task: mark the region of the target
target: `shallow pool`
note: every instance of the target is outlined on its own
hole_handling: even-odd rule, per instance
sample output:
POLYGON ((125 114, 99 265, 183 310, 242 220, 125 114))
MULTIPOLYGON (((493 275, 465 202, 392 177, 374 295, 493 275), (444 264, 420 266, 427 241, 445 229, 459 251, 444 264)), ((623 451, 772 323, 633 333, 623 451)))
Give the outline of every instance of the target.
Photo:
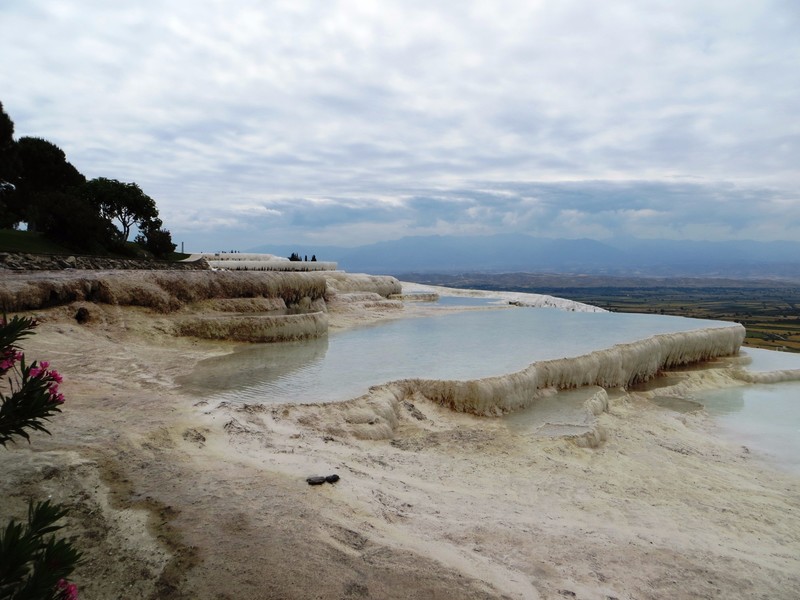
POLYGON ((499 310, 481 310, 407 319, 331 334, 326 338, 296 343, 254 345, 228 356, 206 360, 180 382, 188 392, 221 400, 270 403, 294 402, 309 403, 350 399, 366 393, 370 386, 407 378, 468 380, 516 372, 537 361, 581 355, 620 343, 636 341, 653 335, 730 325, 722 322, 656 315, 609 313, 581 313, 551 309, 519 307, 499 310))
POLYGON ((747 348, 743 347, 740 352, 741 363, 747 370, 755 372, 765 372, 783 370, 800 370, 800 353, 793 353, 755 348, 747 348))
POLYGON ((725 433, 743 445, 769 457, 772 461, 793 472, 800 473, 800 382, 795 381, 773 384, 753 384, 729 389, 711 390, 696 394, 695 398, 718 422, 725 433))
MULTIPOLYGON (((717 390, 709 390, 695 394, 694 399, 705 407, 710 414, 715 417, 722 431, 744 445, 770 457, 775 463, 800 474, 800 381, 790 381, 785 383, 750 384, 739 387, 717 390)), ((743 348, 740 354, 745 357, 746 368, 756 372, 800 369, 800 354, 750 348, 743 348)))

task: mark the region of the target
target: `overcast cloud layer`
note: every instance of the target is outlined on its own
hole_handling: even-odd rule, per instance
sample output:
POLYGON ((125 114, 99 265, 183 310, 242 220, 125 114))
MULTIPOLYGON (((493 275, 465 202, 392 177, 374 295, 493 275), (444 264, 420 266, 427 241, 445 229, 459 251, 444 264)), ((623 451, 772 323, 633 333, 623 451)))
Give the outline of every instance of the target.
POLYGON ((122 3, 105 0, 4 0, 0 5, 0 100, 16 125, 16 136, 41 136, 59 145, 73 164, 88 177, 104 176, 138 183, 157 203, 174 239, 196 250, 241 249, 272 242, 352 245, 416 234, 524 232, 545 236, 605 239, 616 235, 695 239, 800 239, 800 4, 794 0, 595 1, 591 0, 393 1, 142 0, 122 3))

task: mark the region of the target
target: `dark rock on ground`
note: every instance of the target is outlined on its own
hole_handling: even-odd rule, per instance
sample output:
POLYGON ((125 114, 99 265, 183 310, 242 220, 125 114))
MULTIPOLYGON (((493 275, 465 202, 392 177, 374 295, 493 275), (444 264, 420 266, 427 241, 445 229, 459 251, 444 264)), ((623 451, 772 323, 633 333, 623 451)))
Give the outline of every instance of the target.
POLYGON ((319 485, 323 484, 327 482, 332 484, 337 482, 340 478, 338 474, 332 474, 325 476, 309 476, 306 480, 309 485, 319 485))

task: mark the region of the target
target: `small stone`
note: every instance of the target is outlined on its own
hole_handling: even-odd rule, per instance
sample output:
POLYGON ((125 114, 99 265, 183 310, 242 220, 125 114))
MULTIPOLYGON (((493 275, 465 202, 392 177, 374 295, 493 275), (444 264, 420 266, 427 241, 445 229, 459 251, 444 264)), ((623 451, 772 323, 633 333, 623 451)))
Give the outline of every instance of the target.
POLYGON ((327 476, 309 476, 306 480, 309 485, 320 485, 327 482, 332 484, 340 480, 339 474, 332 474, 327 476))
POLYGON ((84 324, 90 320, 90 315, 89 310, 85 307, 79 307, 75 315, 76 321, 80 324, 84 324))

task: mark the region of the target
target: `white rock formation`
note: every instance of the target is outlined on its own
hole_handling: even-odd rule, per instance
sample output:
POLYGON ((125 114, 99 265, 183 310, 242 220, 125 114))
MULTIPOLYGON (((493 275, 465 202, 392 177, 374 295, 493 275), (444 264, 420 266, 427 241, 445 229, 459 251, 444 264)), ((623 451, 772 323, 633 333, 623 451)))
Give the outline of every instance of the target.
POLYGON ((409 282, 402 282, 403 294, 411 294, 449 296, 481 298, 496 298, 505 303, 538 308, 556 308, 562 310, 578 312, 607 312, 606 310, 595 306, 549 295, 517 292, 469 290, 427 285, 409 282))
POLYGON ((737 323, 728 326, 657 335, 641 340, 595 351, 585 355, 537 362, 518 372, 500 376, 468 381, 411 379, 394 382, 390 385, 399 387, 405 397, 418 393, 433 401, 457 411, 489 416, 502 414, 530 406, 537 398, 540 391, 546 389, 566 389, 592 385, 608 388, 623 388, 633 383, 648 380, 664 369, 737 353, 745 337, 745 328, 737 323))
POLYGON ((337 269, 337 263, 325 261, 291 261, 287 258, 269 254, 243 253, 197 253, 190 256, 187 261, 198 260, 204 258, 212 269, 252 271, 298 271, 302 272, 313 271, 333 271, 337 269))

